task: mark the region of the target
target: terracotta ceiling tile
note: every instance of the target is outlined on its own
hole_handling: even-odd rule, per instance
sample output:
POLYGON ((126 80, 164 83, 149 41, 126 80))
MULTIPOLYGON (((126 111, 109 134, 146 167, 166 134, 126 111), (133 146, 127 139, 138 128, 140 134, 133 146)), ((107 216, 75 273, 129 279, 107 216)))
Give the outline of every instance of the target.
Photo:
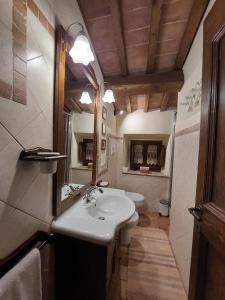
POLYGON ((124 11, 123 18, 124 26, 124 30, 128 30, 136 28, 144 27, 148 25, 149 25, 150 19, 150 9, 149 9, 145 7, 143 8, 138 10, 130 11, 124 11))
POLYGON ((127 47, 131 45, 142 43, 148 43, 149 41, 149 26, 145 26, 147 27, 142 27, 141 29, 137 30, 125 31, 125 39, 126 45, 127 47))
POLYGON ((122 7, 123 11, 128 11, 142 7, 149 7, 149 0, 121 0, 122 4, 122 7))
POLYGON ((106 15, 110 14, 109 3, 109 1, 107 0, 91 0, 91 2, 90 4, 90 0, 78 0, 79 3, 82 11, 85 13, 85 16, 88 21, 88 19, 97 18, 106 15))
POLYGON ((116 47, 114 37, 112 24, 112 20, 111 16, 106 17, 108 18, 104 18, 94 21, 88 22, 89 33, 91 37, 93 43, 95 47, 96 52, 103 50, 115 48, 116 47))
POLYGON ((172 54, 170 55, 157 56, 156 59, 156 70, 159 71, 166 71, 173 70, 173 66, 174 68, 176 58, 176 54, 172 54))
POLYGON ((168 22, 173 22, 178 20, 187 19, 188 19, 191 9, 194 0, 174 0, 172 1, 168 1, 164 3, 162 13, 162 21, 163 23, 168 22))
POLYGON ((160 54, 173 53, 171 52, 177 53, 179 51, 180 41, 182 40, 178 39, 171 39, 171 40, 160 42, 157 44, 158 49, 157 54, 160 55, 160 54))
POLYGON ((109 52, 105 52, 98 55, 99 60, 103 70, 104 75, 109 76, 115 75, 119 75, 120 73, 120 66, 119 59, 117 51, 111 51, 109 52))
POLYGON ((145 73, 146 71, 147 61, 148 45, 142 45, 144 46, 132 47, 126 49, 127 53, 128 65, 129 72, 134 73, 140 72, 145 73))
POLYGON ((185 22, 168 23, 160 26, 159 39, 157 40, 162 41, 170 39, 178 39, 182 38, 184 31, 186 27, 187 22, 183 21, 185 22))

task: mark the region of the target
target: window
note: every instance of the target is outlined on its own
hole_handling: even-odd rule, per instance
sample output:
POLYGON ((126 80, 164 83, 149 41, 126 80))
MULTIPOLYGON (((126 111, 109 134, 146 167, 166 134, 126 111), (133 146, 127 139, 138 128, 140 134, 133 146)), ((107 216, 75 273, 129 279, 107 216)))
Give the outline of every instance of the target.
POLYGON ((132 140, 131 142, 130 155, 130 169, 133 170, 140 170, 141 165, 142 166, 149 167, 150 172, 151 171, 160 172, 163 167, 164 167, 165 161, 165 148, 162 143, 162 141, 137 141, 132 140))
POLYGON ((93 162, 93 139, 83 139, 83 142, 80 142, 79 145, 79 160, 82 164, 84 166, 88 166, 88 162, 89 163, 93 162))

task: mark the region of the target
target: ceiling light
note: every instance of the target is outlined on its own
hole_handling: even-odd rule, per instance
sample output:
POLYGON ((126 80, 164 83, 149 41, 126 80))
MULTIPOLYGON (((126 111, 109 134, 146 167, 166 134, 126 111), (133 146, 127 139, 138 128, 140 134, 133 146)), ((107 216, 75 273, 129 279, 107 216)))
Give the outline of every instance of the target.
POLYGON ((73 23, 68 27, 67 32, 68 32, 70 28, 74 25, 78 25, 82 28, 78 33, 76 37, 73 45, 70 51, 69 50, 69 55, 71 56, 74 63, 80 63, 84 65, 88 65, 89 63, 94 61, 94 55, 91 49, 89 41, 83 29, 83 25, 80 23, 77 22, 73 23))
POLYGON ((80 101, 82 104, 91 104, 92 102, 92 101, 88 92, 87 91, 83 91, 81 96, 80 101))
POLYGON ((124 114, 124 111, 122 110, 120 110, 119 114, 122 115, 124 114))
POLYGON ((107 89, 105 92, 105 93, 103 97, 103 102, 111 103, 115 102, 115 100, 113 92, 111 89, 107 89))

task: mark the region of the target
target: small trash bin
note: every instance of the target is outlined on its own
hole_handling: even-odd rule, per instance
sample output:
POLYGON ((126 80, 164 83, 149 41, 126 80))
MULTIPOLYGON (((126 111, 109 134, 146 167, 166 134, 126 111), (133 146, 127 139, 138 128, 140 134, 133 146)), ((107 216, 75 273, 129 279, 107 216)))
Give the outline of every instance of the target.
POLYGON ((166 200, 162 199, 161 201, 160 199, 159 210, 159 215, 161 216, 165 216, 166 218, 169 214, 169 202, 166 200))

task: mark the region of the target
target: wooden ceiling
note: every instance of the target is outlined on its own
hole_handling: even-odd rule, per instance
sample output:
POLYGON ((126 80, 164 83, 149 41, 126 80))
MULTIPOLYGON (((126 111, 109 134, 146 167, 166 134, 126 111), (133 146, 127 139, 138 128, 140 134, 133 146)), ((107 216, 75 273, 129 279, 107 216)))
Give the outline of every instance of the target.
MULTIPOLYGON (((209 0, 91 0, 78 0, 79 5, 82 13, 100 65, 105 81, 109 83, 114 91, 116 98, 116 102, 115 106, 116 110, 126 110, 129 112, 141 108, 145 111, 149 111, 159 109, 163 111, 177 106, 177 94, 183 84, 183 75, 181 70, 209 0)), ((76 80, 72 81, 70 90, 82 89, 84 78, 79 71, 80 67, 76 67, 76 69, 73 73, 76 80)))

